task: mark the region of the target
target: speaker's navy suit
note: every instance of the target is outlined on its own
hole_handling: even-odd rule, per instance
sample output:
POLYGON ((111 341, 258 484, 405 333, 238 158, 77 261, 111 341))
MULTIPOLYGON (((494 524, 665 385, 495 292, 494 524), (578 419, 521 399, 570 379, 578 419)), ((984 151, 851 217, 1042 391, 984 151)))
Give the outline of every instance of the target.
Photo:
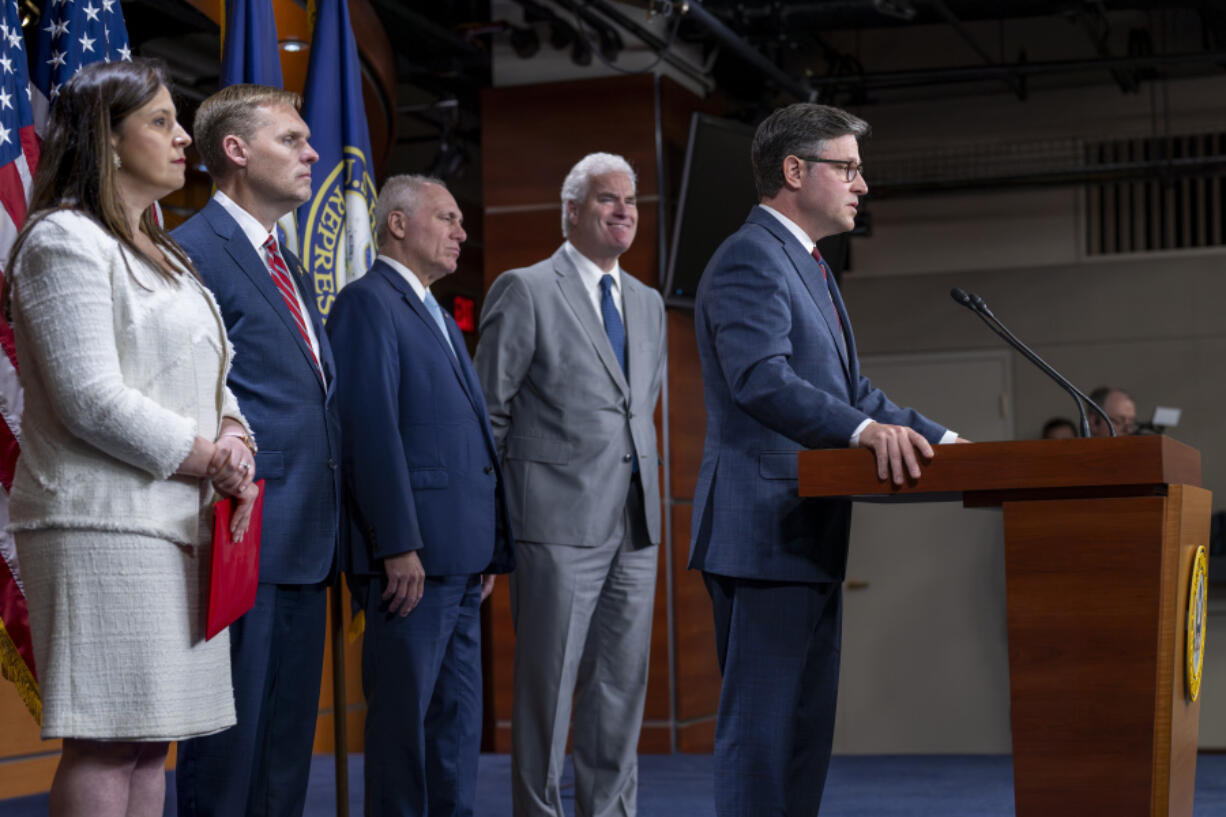
POLYGON ((336 409, 334 363, 314 297, 297 259, 283 249, 283 256, 304 301, 320 347, 320 361, 328 386, 321 380, 310 353, 260 255, 232 216, 214 199, 174 232, 219 304, 236 355, 228 383, 252 427, 257 443, 256 478, 266 480, 260 559, 260 583, 255 607, 231 627, 232 671, 238 722, 232 730, 180 744, 176 775, 180 815, 302 815, 318 704, 324 640, 327 580, 336 558, 341 503, 339 415, 336 409))
POLYGON ((702 464, 695 492, 690 567, 702 570, 713 602, 723 683, 716 738, 716 814, 809 817, 817 812, 832 745, 840 643, 841 595, 849 535, 850 502, 798 498, 797 452, 806 448, 845 447, 864 419, 909 426, 936 444, 946 430, 914 411, 898 407, 860 374, 852 326, 834 282, 823 283, 822 268, 779 219, 755 206, 744 225, 718 248, 705 270, 696 297, 696 330, 702 366, 707 423, 702 464))
POLYGON ((455 356, 417 293, 399 271, 378 259, 367 274, 343 288, 334 305, 328 327, 338 362, 344 442, 344 474, 353 523, 343 554, 355 597, 363 600, 367 619, 363 653, 363 684, 368 706, 365 731, 366 809, 370 815, 472 815, 481 728, 480 573, 505 572, 512 568, 511 537, 497 453, 480 386, 458 327, 448 316, 445 321, 455 356), (380 597, 386 586, 383 559, 416 550, 428 577, 421 602, 405 617, 391 614, 380 597))

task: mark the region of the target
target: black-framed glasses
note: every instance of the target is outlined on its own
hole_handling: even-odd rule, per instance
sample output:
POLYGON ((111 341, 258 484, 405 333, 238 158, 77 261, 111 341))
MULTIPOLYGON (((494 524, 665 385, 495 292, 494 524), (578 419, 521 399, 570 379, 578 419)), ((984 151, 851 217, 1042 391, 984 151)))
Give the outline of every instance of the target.
POLYGON ((845 181, 849 183, 853 182, 858 174, 863 176, 864 166, 862 163, 858 164, 849 160, 841 160, 829 159, 818 157, 810 157, 793 154, 803 161, 817 163, 822 163, 840 166, 844 169, 845 177, 845 181))

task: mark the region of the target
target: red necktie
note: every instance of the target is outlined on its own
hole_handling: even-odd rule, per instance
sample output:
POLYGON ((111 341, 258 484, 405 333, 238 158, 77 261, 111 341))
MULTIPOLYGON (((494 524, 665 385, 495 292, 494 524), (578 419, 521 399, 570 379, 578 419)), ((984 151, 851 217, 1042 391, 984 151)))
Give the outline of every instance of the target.
POLYGON ((830 293, 827 266, 824 262, 817 246, 815 245, 812 251, 812 255, 819 265, 822 271, 823 279, 835 318, 840 331, 843 331, 842 322, 834 302, 832 294, 830 293))
POLYGON ((318 359, 313 349, 307 329, 306 318, 299 305, 294 286, 290 277, 288 269, 278 249, 276 240, 271 234, 262 247, 269 253, 269 265, 272 280, 282 297, 305 343, 313 361, 322 379, 323 375, 318 359))

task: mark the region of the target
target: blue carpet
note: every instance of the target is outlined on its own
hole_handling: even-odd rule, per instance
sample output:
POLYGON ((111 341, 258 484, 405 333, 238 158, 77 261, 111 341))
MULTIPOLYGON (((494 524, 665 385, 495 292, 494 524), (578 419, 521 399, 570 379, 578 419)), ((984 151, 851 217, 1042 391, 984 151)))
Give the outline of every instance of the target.
MULTIPOLYGON (((843 756, 833 758, 821 817, 1013 817, 1011 758, 1007 756, 843 756)), ((640 758, 639 813, 643 817, 712 817, 714 811, 711 796, 711 759, 709 755, 645 755, 640 758)), ((507 755, 482 755, 475 813, 481 817, 508 817, 511 813, 509 793, 510 763, 507 755)), ((1218 817, 1226 814, 1226 755, 1214 754, 1198 757, 1195 817, 1218 817)), ((305 817, 328 817, 336 814, 334 763, 330 756, 318 755, 313 762, 305 817)), ((47 813, 47 795, 0 801, 0 813, 6 817, 41 817, 47 813)), ((362 815, 362 755, 351 755, 349 762, 351 816, 362 815)), ((568 813, 573 814, 573 784, 569 763, 562 782, 568 813)), ((165 817, 173 817, 173 773, 168 776, 168 800, 165 817)))

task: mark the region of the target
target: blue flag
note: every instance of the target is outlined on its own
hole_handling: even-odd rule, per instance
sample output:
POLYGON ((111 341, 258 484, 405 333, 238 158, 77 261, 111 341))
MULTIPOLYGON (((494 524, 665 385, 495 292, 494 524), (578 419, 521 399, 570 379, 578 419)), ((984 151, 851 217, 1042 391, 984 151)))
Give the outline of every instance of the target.
POLYGON ((258 84, 281 88, 283 84, 275 18, 271 0, 226 0, 223 12, 222 27, 223 33, 221 87, 244 83, 258 84))
POLYGON ((372 174, 369 136, 361 88, 361 71, 345 0, 310 0, 307 13, 313 24, 310 57, 304 95, 304 118, 311 131, 310 142, 321 158, 312 168, 312 198, 297 210, 299 257, 313 281, 319 309, 326 318, 340 287, 365 273, 375 257, 371 225, 376 196, 372 174))
POLYGON ((31 100, 37 131, 43 131, 50 106, 59 92, 59 88, 84 65, 98 61, 132 60, 128 37, 119 0, 44 0, 38 24, 35 58, 30 67, 31 79, 34 89, 31 100))
MULTIPOLYGON (((225 0, 222 21, 221 87, 247 83, 282 88, 283 84, 275 16, 271 0, 225 0)), ((278 242, 296 254, 297 244, 294 216, 290 213, 279 219, 276 230, 278 242)))

